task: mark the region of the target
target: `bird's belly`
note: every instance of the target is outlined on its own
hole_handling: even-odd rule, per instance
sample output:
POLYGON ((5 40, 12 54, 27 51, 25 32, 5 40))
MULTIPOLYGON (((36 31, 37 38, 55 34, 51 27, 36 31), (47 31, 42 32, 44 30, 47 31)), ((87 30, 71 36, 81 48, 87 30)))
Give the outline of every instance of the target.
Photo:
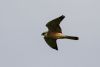
POLYGON ((63 35, 62 33, 61 33, 52 33, 48 35, 52 38, 59 39, 64 36, 63 35))

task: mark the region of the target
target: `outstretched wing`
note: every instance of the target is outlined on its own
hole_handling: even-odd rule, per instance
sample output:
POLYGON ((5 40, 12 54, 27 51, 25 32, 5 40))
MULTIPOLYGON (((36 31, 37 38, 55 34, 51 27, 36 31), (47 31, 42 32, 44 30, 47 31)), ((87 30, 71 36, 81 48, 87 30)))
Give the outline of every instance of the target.
POLYGON ((52 20, 46 24, 47 28, 48 26, 49 32, 60 32, 61 34, 62 31, 59 25, 60 23, 65 17, 64 15, 63 15, 59 17, 54 19, 55 20, 52 20))
POLYGON ((45 40, 48 45, 52 48, 58 50, 57 43, 56 44, 56 39, 53 39, 44 37, 45 40))

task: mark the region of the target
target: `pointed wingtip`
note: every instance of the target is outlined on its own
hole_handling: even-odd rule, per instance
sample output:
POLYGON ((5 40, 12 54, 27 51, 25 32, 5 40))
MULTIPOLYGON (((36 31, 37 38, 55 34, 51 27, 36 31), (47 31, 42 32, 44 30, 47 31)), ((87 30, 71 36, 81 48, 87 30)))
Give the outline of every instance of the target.
POLYGON ((64 15, 61 16, 66 17, 64 15))
POLYGON ((58 51, 58 48, 54 48, 54 49, 58 51))
POLYGON ((62 20, 66 17, 63 15, 62 15, 58 18, 62 20))
POLYGON ((65 16, 63 15, 60 17, 65 18, 65 16))

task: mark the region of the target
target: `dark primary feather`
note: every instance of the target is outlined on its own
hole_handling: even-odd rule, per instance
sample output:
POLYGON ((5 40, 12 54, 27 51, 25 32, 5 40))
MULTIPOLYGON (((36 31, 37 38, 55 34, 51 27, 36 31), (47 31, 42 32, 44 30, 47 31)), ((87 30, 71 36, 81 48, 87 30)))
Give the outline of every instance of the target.
POLYGON ((60 23, 65 17, 64 15, 63 15, 59 17, 54 19, 55 20, 52 20, 45 25, 48 27, 48 28, 50 32, 62 32, 62 31, 59 25, 60 23))
POLYGON ((44 37, 45 40, 48 45, 52 48, 58 50, 57 43, 56 44, 56 39, 53 39, 44 37))

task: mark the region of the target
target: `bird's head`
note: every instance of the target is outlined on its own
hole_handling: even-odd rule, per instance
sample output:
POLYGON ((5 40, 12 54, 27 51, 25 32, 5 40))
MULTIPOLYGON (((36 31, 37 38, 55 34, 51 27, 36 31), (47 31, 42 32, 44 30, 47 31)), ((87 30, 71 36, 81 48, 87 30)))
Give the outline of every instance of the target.
POLYGON ((47 35, 47 32, 44 32, 40 35, 45 36, 47 35))

